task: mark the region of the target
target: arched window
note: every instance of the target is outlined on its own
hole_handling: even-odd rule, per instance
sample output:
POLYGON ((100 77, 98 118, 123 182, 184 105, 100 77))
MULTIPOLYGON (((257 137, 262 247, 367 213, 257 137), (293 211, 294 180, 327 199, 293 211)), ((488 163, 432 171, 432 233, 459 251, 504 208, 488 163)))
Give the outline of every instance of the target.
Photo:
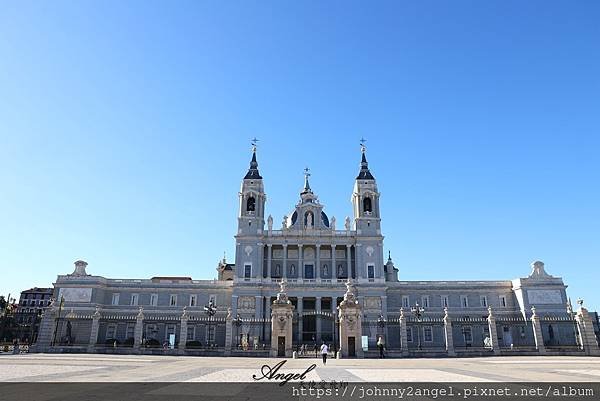
POLYGON ((253 196, 249 196, 247 200, 246 209, 248 211, 255 211, 255 199, 253 196))
POLYGON ((371 198, 367 197, 366 196, 363 200, 363 208, 364 212, 372 212, 372 203, 371 198))

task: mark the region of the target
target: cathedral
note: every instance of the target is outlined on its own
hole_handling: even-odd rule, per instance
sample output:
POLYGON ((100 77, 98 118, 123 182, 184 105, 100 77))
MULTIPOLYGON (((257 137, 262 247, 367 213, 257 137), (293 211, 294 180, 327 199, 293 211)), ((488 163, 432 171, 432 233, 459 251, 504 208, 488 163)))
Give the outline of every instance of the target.
POLYGON ((290 214, 277 221, 266 213, 266 198, 264 181, 259 169, 256 147, 252 149, 251 161, 240 187, 234 263, 219 261, 216 280, 196 280, 189 277, 156 277, 141 279, 112 279, 87 273, 87 263, 79 259, 72 274, 59 275, 54 286, 54 303, 43 315, 37 344, 32 349, 42 352, 86 352, 197 355, 299 356, 304 348, 325 342, 341 357, 369 357, 377 354, 377 343, 384 343, 389 356, 538 355, 599 355, 596 318, 581 303, 578 312, 572 308, 563 280, 546 272, 544 263, 535 260, 528 275, 519 278, 497 281, 401 281, 390 255, 384 256, 377 179, 370 170, 365 146, 361 145, 360 166, 353 184, 352 217, 338 223, 334 217, 329 217, 312 188, 308 169, 296 204, 290 214))

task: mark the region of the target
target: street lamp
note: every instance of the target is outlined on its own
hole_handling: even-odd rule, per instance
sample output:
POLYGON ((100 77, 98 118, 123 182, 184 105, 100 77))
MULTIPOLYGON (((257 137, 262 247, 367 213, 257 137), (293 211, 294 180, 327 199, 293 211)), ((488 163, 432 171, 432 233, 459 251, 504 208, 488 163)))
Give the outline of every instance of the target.
POLYGON ((212 300, 210 300, 208 305, 204 306, 204 310, 208 316, 209 320, 208 325, 208 335, 207 344, 209 348, 211 346, 210 342, 211 338, 211 328, 212 318, 216 313, 217 308, 214 305, 212 300))
MULTIPOLYGON (((423 316, 425 312, 425 308, 421 306, 417 302, 411 309, 412 314, 415 316, 418 322, 421 322, 422 316, 423 316)), ((420 334, 420 326, 417 326, 418 342, 418 349, 421 350, 422 348, 420 334)))
POLYGON ((62 309, 64 304, 64 298, 61 294, 61 296, 59 304, 58 315, 56 319, 55 328, 53 337, 52 346, 54 346, 56 342, 58 327, 61 316, 62 309))
POLYGON ((240 314, 238 313, 233 321, 233 323, 236 327, 236 340, 237 348, 241 347, 240 346, 239 337, 239 327, 241 326, 242 322, 242 320, 240 314))

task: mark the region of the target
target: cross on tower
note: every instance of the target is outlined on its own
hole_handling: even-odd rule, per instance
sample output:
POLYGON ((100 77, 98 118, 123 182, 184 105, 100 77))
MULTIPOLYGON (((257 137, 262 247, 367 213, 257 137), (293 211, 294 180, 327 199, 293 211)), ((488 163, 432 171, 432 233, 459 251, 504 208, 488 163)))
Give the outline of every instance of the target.
POLYGON ((312 175, 309 172, 310 170, 307 166, 304 170, 304 174, 306 178, 310 177, 312 175))
POLYGON ((363 153, 366 149, 365 142, 366 144, 366 139, 363 138, 365 137, 361 137, 360 142, 361 150, 363 153))
POLYGON ((252 148, 255 152, 257 146, 257 142, 260 141, 255 137, 251 140, 252 148))

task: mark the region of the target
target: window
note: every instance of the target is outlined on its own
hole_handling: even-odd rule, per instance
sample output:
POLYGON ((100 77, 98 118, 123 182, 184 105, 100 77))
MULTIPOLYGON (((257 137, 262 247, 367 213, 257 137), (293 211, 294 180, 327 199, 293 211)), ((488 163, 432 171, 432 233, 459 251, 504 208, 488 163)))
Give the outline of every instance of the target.
POLYGON ((187 338, 186 336, 187 341, 193 341, 195 338, 195 326, 188 326, 187 329, 187 338))
POLYGON ((116 335, 116 324, 109 324, 107 327, 106 335, 106 339, 114 339, 116 335))
POLYGON ((157 306, 157 304, 158 294, 151 294, 150 297, 150 305, 153 306, 157 306))
POLYGON ((404 308, 408 308, 410 307, 409 300, 409 296, 405 295, 403 296, 402 297, 402 307, 404 308))
POLYGON ((207 326, 207 333, 208 343, 213 344, 214 344, 215 332, 215 325, 209 325, 211 326, 207 326))
POLYGON ((154 324, 150 324, 146 326, 146 338, 149 339, 156 339, 156 336, 158 332, 158 328, 157 325, 154 324))
POLYGON ((363 200, 363 209, 365 213, 371 213, 372 211, 372 203, 371 198, 367 197, 366 196, 363 200))
POLYGON ((441 296, 441 301, 442 307, 449 307, 448 296, 441 296))
POLYGON ((191 295, 190 298, 189 306, 192 307, 196 306, 197 304, 197 295, 191 295))
POLYGON ((244 278, 250 278, 251 276, 251 266, 250 264, 246 264, 244 267, 244 278))
POLYGON ((468 297, 466 296, 461 296, 461 306, 464 308, 468 308, 469 304, 468 306, 468 297))
POLYGON ((369 265, 367 266, 368 272, 368 278, 370 279, 374 279, 374 265, 369 265))
POLYGON ((305 267, 304 278, 309 279, 314 279, 314 267, 311 263, 310 265, 305 265, 305 267))
POLYGON ((470 326, 467 326, 463 327, 463 337, 465 344, 470 345, 472 342, 472 329, 470 326))
POLYGON ((169 341, 170 337, 170 335, 175 335, 176 325, 170 324, 168 325, 166 325, 165 338, 166 341, 169 341))
POLYGON ((246 211, 253 212, 255 211, 255 198, 252 196, 251 196, 247 199, 246 210, 246 211))
POLYGON ((172 295, 174 294, 170 295, 170 299, 169 304, 171 306, 176 306, 177 304, 177 295, 172 295))
POLYGON ((412 336, 412 327, 408 327, 406 328, 407 342, 411 342, 413 341, 412 336))
POLYGON ((480 299, 480 303, 481 307, 487 308, 486 307, 488 306, 487 297, 485 296, 481 296, 480 299))
POLYGON ((126 339, 130 338, 134 338, 135 326, 134 324, 128 324, 126 328, 126 339))
POLYGON ((139 298, 138 294, 132 294, 131 296, 130 305, 132 305, 133 306, 138 305, 138 298, 139 298))
POLYGON ((422 296, 422 305, 424 308, 428 308, 429 306, 429 296, 422 296))
POLYGON ((118 305, 119 303, 120 294, 118 293, 113 293, 112 296, 112 300, 111 304, 114 305, 118 305))
POLYGON ((424 334, 424 341, 427 342, 433 342, 433 336, 432 327, 430 326, 426 326, 423 328, 424 334))
POLYGON ((502 307, 506 307, 507 305, 506 297, 504 296, 500 296, 499 298, 500 302, 500 306, 502 307))

